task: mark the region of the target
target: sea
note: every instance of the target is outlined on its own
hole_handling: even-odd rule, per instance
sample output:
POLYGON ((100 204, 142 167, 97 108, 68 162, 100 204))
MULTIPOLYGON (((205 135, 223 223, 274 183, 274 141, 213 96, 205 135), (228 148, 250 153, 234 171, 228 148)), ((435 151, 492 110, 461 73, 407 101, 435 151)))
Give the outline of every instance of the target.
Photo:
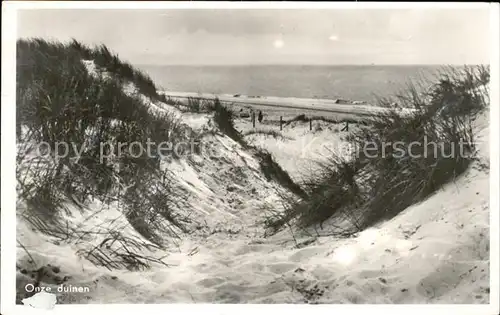
POLYGON ((141 69, 148 73, 160 88, 167 91, 205 93, 259 96, 294 97, 305 98, 344 99, 374 103, 379 97, 388 97, 399 93, 410 84, 415 84, 421 87, 431 83, 435 79, 438 72, 444 69, 443 66, 429 65, 383 65, 336 65, 332 66, 304 65, 262 65, 228 66, 203 66, 139 65, 141 69))

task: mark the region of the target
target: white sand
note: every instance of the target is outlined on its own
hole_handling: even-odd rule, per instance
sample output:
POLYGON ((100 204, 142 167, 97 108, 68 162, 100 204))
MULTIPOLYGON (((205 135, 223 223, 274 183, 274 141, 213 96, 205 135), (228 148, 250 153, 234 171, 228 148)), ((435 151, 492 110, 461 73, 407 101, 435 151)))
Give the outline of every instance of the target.
MULTIPOLYGON (((473 168, 425 201, 409 208, 395 218, 348 239, 329 237, 312 238, 306 235, 295 234, 298 242, 311 241, 308 246, 297 248, 289 229, 265 239, 261 221, 265 218, 267 209, 279 209, 279 200, 275 185, 264 178, 255 159, 225 135, 207 135, 205 141, 220 150, 220 156, 213 159, 200 157, 172 162, 166 166, 173 170, 176 182, 187 190, 185 198, 196 211, 186 208, 177 210, 191 213, 193 223, 189 226, 193 233, 172 241, 166 250, 152 250, 144 254, 160 257, 171 266, 154 265, 149 271, 110 270, 95 266, 77 254, 78 250, 98 243, 102 240, 99 235, 84 241, 75 239, 57 240, 34 231, 19 217, 18 238, 26 247, 38 266, 60 266, 60 274, 72 276, 67 284, 90 287, 90 293, 59 293, 60 302, 97 303, 301 303, 307 301, 311 303, 489 303, 489 171, 473 168)), ((67 218, 68 226, 95 231, 118 229, 126 236, 145 241, 113 206, 96 213, 99 205, 95 202, 82 214, 73 207, 67 218)), ((295 156, 300 161, 299 150, 293 150, 299 140, 341 141, 339 134, 326 131, 311 133, 298 126, 285 132, 296 142, 285 143, 283 148, 271 149, 281 140, 254 138, 259 144, 273 151, 278 161, 297 176, 307 167, 307 163, 291 163, 295 156)), ((182 118, 196 129, 213 129, 206 114, 184 114, 182 118)), ((20 268, 34 269, 26 252, 18 248, 18 264, 20 268)), ((487 117, 476 128, 477 133, 487 143, 489 130, 487 117)), ((305 159, 321 159, 317 145, 312 145, 305 159)), ((18 288, 32 281, 18 272, 18 288)), ((481 147, 481 154, 486 160, 489 153, 486 145, 481 147)), ((57 286, 47 279, 41 282, 48 286, 57 286)))

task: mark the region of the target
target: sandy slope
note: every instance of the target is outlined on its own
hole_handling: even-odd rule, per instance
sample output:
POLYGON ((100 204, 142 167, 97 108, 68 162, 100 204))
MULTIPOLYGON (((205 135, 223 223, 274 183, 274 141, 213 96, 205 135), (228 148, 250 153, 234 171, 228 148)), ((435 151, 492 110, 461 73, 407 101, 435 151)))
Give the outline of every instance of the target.
MULTIPOLYGON (((489 195, 489 176, 487 170, 475 167, 421 204, 414 205, 395 218, 349 239, 338 239, 331 237, 317 237, 287 230, 265 239, 261 222, 269 208, 280 209, 275 185, 264 178, 254 157, 225 135, 207 133, 204 142, 218 150, 218 157, 209 158, 200 156, 169 162, 168 167, 173 170, 176 180, 186 191, 185 199, 190 203, 193 222, 190 226, 192 233, 172 242, 166 250, 153 249, 149 254, 159 257, 166 256, 163 260, 169 267, 158 265, 147 271, 108 270, 94 265, 77 254, 78 249, 100 242, 98 238, 84 242, 56 240, 34 231, 19 218, 17 239, 25 245, 36 265, 22 248, 18 249, 18 289, 31 282, 30 271, 46 266, 41 285, 56 287, 58 278, 67 277, 66 285, 88 286, 90 293, 58 293, 60 302, 97 303, 402 303, 487 303, 489 298, 489 195)), ((141 239, 117 210, 111 207, 88 218, 74 209, 67 217, 69 224, 95 230, 119 227, 125 235, 141 239)), ((198 114, 179 114, 186 123, 198 130, 214 130, 209 116, 198 114)), ((337 134, 321 133, 310 134, 296 127, 294 138, 320 137, 321 141, 341 141, 337 134)), ((484 117, 477 126, 478 135, 485 141, 481 148, 481 155, 487 160, 488 120, 484 117)), ((285 148, 291 157, 299 151, 290 150, 293 144, 285 148)), ((164 104, 156 105, 165 110, 175 110, 164 104)), ((95 204, 88 207, 87 215, 97 208, 95 204)), ((261 145, 268 146, 273 140, 262 140, 261 145)), ((285 167, 292 170, 294 164, 285 162, 285 167)), ((312 159, 320 156, 310 149, 312 159)), ((279 161, 288 161, 278 155, 279 161)))
MULTIPOLYGON (((257 124, 254 129, 250 120, 246 119, 238 119, 235 124, 236 128, 244 134, 251 132, 256 132, 245 136, 245 140, 252 144, 269 151, 282 167, 290 174, 293 179, 298 180, 309 176, 318 169, 318 163, 322 162, 326 162, 333 152, 340 155, 346 154, 350 148, 349 144, 343 140, 349 133, 345 131, 341 131, 345 124, 341 123, 336 124, 322 121, 313 121, 311 131, 309 124, 297 121, 283 127, 280 132, 279 124, 265 121, 263 124, 257 124), (276 132, 281 135, 277 137, 265 133, 269 131, 276 132)), ((349 124, 350 131, 354 130, 357 126, 357 124, 349 124)))
MULTIPOLYGON (((473 168, 455 183, 451 184, 422 204, 413 206, 394 219, 348 240, 340 240, 329 237, 313 238, 312 244, 297 249, 288 230, 268 239, 261 238, 262 230, 256 222, 266 197, 273 189, 257 172, 255 162, 226 137, 218 136, 214 140, 223 142, 228 148, 225 157, 233 163, 207 163, 197 171, 187 163, 180 165, 177 173, 184 182, 190 182, 195 197, 193 205, 197 204, 207 220, 207 233, 186 237, 164 261, 175 266, 169 267, 156 267, 146 272, 109 271, 95 267, 75 255, 76 245, 55 245, 21 224, 19 228, 19 238, 25 244, 39 265, 51 264, 61 266, 61 274, 72 276, 70 283, 90 286, 90 294, 64 294, 66 299, 73 298, 80 302, 99 303, 131 302, 135 303, 154 302, 299 303, 304 302, 335 303, 484 303, 488 301, 489 274, 488 269, 488 173, 473 168), (227 176, 240 166, 248 181, 233 178, 234 185, 245 192, 227 192, 227 176), (255 195, 249 191, 256 188, 255 195)), ((19 265, 28 259, 23 250, 19 250, 19 265)), ((297 235, 299 243, 311 237, 297 235)))

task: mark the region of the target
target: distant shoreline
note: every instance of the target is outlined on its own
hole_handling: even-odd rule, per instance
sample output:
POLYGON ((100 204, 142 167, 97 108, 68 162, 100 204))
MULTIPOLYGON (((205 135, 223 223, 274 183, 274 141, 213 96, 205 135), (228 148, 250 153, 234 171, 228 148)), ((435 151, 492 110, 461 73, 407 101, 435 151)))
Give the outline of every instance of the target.
POLYGON ((164 65, 160 66, 142 66, 143 70, 156 82, 159 89, 174 91, 187 91, 217 94, 257 96, 271 95, 281 97, 291 97, 315 99, 341 99, 359 101, 376 104, 378 96, 388 96, 396 94, 410 81, 433 81, 434 74, 439 72, 439 66, 385 66, 377 65, 371 66, 357 65, 353 66, 343 65, 328 66, 310 65, 240 65, 234 66, 226 65, 222 66, 214 65, 203 66, 189 65, 185 66, 179 65, 172 66, 164 65))
POLYGON ((431 68, 450 67, 455 67, 459 68, 467 66, 480 66, 480 64, 467 64, 465 65, 461 64, 457 65, 443 64, 379 64, 151 64, 137 63, 136 66, 139 67, 427 67, 431 68))
MULTIPOLYGON (((223 103, 241 106, 249 106, 257 109, 270 108, 283 108, 300 110, 324 112, 344 114, 359 116, 372 116, 381 114, 387 112, 388 108, 371 105, 367 103, 342 103, 337 99, 300 98, 294 97, 258 96, 234 95, 222 94, 200 93, 184 92, 160 91, 158 92, 173 99, 182 100, 192 98, 202 100, 213 100, 217 97, 223 103)), ((413 112, 409 109, 404 109, 401 114, 413 112)))

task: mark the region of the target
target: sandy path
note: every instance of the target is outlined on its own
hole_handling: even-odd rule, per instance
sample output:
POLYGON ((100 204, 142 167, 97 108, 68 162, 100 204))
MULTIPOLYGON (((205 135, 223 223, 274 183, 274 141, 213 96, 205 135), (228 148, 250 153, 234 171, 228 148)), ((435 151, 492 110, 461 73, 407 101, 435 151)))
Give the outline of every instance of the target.
MULTIPOLYGON (((75 246, 62 244, 57 245, 22 225, 18 227, 20 240, 29 245, 31 254, 39 264, 61 266, 61 274, 71 275, 71 284, 88 286, 91 293, 66 295, 60 297, 64 302, 95 303, 487 303, 489 298, 489 195, 489 175, 484 170, 472 169, 464 176, 424 202, 411 207, 395 218, 349 239, 337 239, 333 237, 315 237, 295 231, 294 238, 288 229, 270 238, 263 238, 263 228, 259 221, 265 217, 265 206, 278 204, 272 183, 265 180, 260 173, 256 161, 227 137, 215 136, 209 140, 226 148, 219 158, 179 163, 177 170, 178 179, 192 189, 193 205, 203 210, 194 215, 207 221, 200 230, 166 251, 168 256, 163 260, 172 267, 157 266, 145 272, 111 271, 96 267, 77 256, 75 246)), ((26 264, 27 256, 20 250, 18 264, 26 264)), ((26 279, 18 275, 18 285, 26 284, 26 279)))

